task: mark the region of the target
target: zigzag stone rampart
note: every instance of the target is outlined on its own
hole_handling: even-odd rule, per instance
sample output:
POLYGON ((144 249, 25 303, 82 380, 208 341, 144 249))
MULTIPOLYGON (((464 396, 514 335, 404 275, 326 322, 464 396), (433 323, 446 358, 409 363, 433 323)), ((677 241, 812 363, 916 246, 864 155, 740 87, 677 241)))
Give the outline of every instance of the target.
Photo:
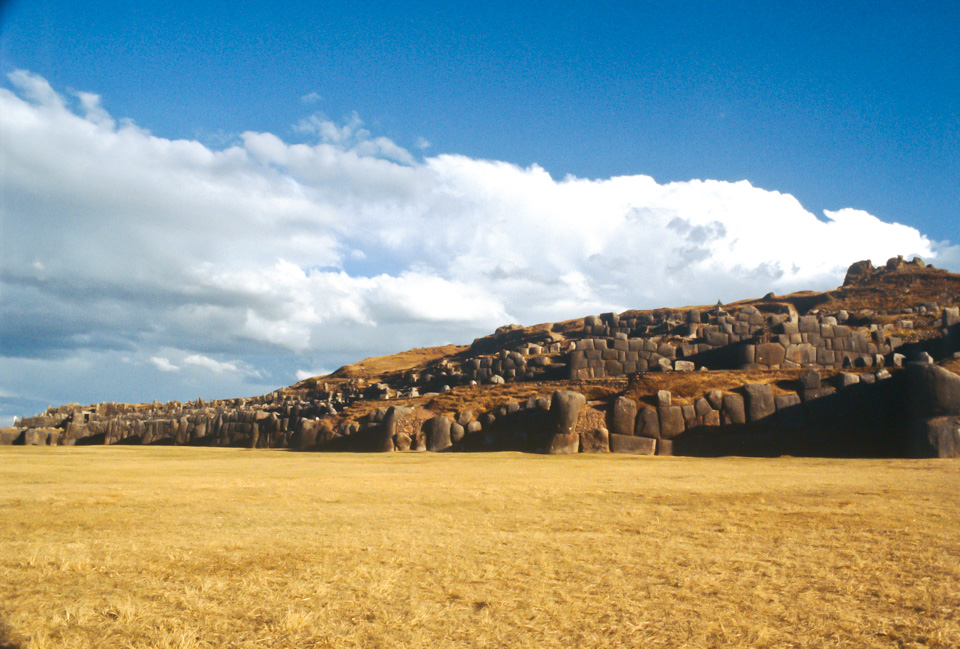
MULTIPOLYGON (((749 305, 600 315, 569 323, 534 328, 504 327, 491 337, 479 339, 465 352, 372 384, 359 379, 317 385, 309 395, 279 391, 256 398, 182 403, 69 405, 56 407, 0 431, 0 443, 34 445, 117 444, 164 444, 384 452, 514 450, 551 453, 606 452, 670 455, 769 454, 867 456, 960 456, 960 376, 932 363, 960 352, 960 308, 928 302, 904 307, 896 314, 814 308, 800 314, 792 304, 773 299, 749 305), (674 395, 668 390, 637 396, 631 390, 634 381, 652 373, 717 371, 743 371, 744 383, 694 394, 674 395), (437 413, 430 399, 464 386, 509 384, 551 387, 538 395, 507 401, 481 412, 468 408, 437 413), (613 380, 601 399, 586 400, 583 388, 613 380), (407 401, 351 415, 355 406, 400 398, 407 401), (904 343, 904 334, 922 330, 926 335, 904 343)), ((884 272, 867 264, 852 265, 848 281, 884 272)))

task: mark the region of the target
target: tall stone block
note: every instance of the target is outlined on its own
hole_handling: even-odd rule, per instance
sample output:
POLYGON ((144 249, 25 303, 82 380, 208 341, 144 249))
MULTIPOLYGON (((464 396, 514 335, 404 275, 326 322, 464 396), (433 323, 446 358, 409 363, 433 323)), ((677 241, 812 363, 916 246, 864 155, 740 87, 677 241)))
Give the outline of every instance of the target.
POLYGON ((671 439, 683 433, 685 429, 685 425, 682 408, 679 406, 666 406, 658 408, 659 424, 660 435, 661 439, 671 439))
POLYGON ((609 429, 611 433, 619 435, 633 435, 635 431, 637 412, 637 403, 631 399, 620 396, 614 402, 610 414, 610 422, 609 429))
POLYGON ((657 410, 651 407, 642 407, 637 414, 634 435, 656 439, 660 439, 660 433, 659 418, 657 410))
POLYGON ((436 416, 423 422, 422 428, 426 439, 426 447, 428 451, 438 452, 444 450, 452 445, 450 433, 451 422, 446 416, 436 416))
POLYGON ((580 439, 575 430, 580 411, 586 402, 585 396, 577 392, 566 390, 559 390, 552 393, 551 404, 547 419, 547 432, 549 436, 549 440, 546 451, 551 454, 569 454, 578 452, 580 439))
POLYGON ((749 422, 758 421, 772 415, 776 412, 775 402, 771 386, 768 384, 748 384, 744 387, 746 399, 746 408, 749 422))
POLYGON ((722 420, 724 425, 738 425, 746 423, 746 418, 744 400, 740 394, 732 393, 722 395, 722 420))

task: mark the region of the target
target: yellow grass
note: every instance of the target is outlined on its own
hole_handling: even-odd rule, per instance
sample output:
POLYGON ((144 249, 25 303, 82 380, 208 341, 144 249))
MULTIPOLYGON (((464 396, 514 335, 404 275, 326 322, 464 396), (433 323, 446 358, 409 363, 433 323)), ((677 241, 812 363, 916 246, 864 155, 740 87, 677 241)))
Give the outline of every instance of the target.
POLYGON ((426 455, 338 455, 194 448, 60 448, 0 448, 0 646, 35 647, 705 647, 960 647, 960 464, 948 461, 873 461, 647 458, 620 456, 426 455))

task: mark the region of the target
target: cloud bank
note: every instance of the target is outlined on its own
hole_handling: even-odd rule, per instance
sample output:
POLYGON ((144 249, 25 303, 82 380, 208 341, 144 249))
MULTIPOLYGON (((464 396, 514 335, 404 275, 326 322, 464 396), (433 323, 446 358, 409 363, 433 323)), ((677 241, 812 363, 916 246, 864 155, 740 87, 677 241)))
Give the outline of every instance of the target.
POLYGON ((303 367, 333 367, 358 358, 423 345, 468 341, 508 321, 530 324, 609 310, 728 301, 767 293, 837 286, 850 262, 869 257, 878 263, 900 253, 957 264, 958 248, 931 241, 912 226, 884 222, 856 208, 827 211, 820 220, 791 196, 741 183, 701 180, 661 184, 643 175, 599 179, 553 178, 545 169, 449 154, 422 157, 367 129, 357 114, 340 124, 315 113, 290 129, 304 143, 270 133, 246 132, 218 151, 196 141, 164 139, 108 112, 94 93, 58 93, 41 77, 18 70, 0 92, 0 147, 2 230, 0 329, 0 391, 54 399, 146 399, 165 394, 180 398, 234 390, 240 395, 288 384, 303 367), (74 380, 50 378, 69 369, 74 380))

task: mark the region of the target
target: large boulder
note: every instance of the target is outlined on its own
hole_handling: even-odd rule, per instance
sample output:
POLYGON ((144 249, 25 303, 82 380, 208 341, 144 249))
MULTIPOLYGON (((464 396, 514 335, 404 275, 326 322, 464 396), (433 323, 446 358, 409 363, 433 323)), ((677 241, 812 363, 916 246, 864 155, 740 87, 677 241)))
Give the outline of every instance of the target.
POLYGON ((445 416, 439 415, 424 421, 422 428, 426 441, 426 450, 436 452, 442 451, 448 448, 452 445, 450 432, 451 426, 451 421, 445 416))
POLYGON ((755 354, 755 363, 768 366, 779 366, 784 362, 786 351, 784 347, 778 343, 769 342, 756 345, 755 354))
POLYGON ((748 384, 744 386, 747 416, 750 422, 758 421, 772 415, 776 412, 775 402, 771 386, 768 384, 748 384))
POLYGON ((13 427, 4 427, 0 429, 0 445, 11 445, 22 435, 22 429, 13 427))
POLYGON ((568 434, 574 431, 580 411, 586 402, 584 395, 578 392, 567 390, 558 390, 553 393, 551 400, 548 422, 551 434, 568 434))
POLYGON ((737 425, 746 423, 746 418, 744 400, 740 394, 734 393, 722 394, 722 420, 724 425, 737 425))
POLYGON ((611 452, 616 453, 644 455, 654 455, 658 441, 652 438, 629 435, 610 434, 610 448, 611 452))
POLYGON ((685 423, 681 406, 658 407, 660 439, 671 439, 683 433, 685 429, 685 423))
POLYGON ((634 400, 620 396, 614 402, 610 414, 610 424, 609 429, 612 434, 623 435, 633 435, 635 431, 635 425, 637 414, 637 405, 634 400))
POLYGON ((660 431, 659 417, 657 410, 651 407, 642 407, 637 415, 634 435, 656 439, 661 438, 660 431))
POLYGON ((954 416, 943 416, 924 419, 918 419, 913 421, 910 432, 910 449, 912 457, 925 458, 960 458, 960 417, 954 416))
POLYGON ((576 453, 579 449, 580 437, 575 431, 579 414, 586 402, 584 395, 578 392, 567 390, 558 390, 553 393, 551 400, 551 406, 547 417, 546 430, 548 437, 547 452, 553 454, 561 454, 576 453))
POLYGON ((305 419, 299 419, 297 426, 297 433, 296 437, 297 441, 296 448, 301 451, 310 449, 316 446, 317 442, 317 437, 320 426, 319 420, 305 419))
POLYGON ((466 432, 464 426, 455 422, 451 424, 450 430, 450 434, 451 442, 455 444, 459 443, 464 437, 466 432))
POLYGON ((936 416, 955 416, 960 415, 960 376, 934 364, 911 363, 907 367, 907 375, 911 410, 914 417, 921 418, 936 416))
POLYGON ((942 326, 945 328, 951 327, 960 323, 960 307, 945 307, 942 312, 942 326))

